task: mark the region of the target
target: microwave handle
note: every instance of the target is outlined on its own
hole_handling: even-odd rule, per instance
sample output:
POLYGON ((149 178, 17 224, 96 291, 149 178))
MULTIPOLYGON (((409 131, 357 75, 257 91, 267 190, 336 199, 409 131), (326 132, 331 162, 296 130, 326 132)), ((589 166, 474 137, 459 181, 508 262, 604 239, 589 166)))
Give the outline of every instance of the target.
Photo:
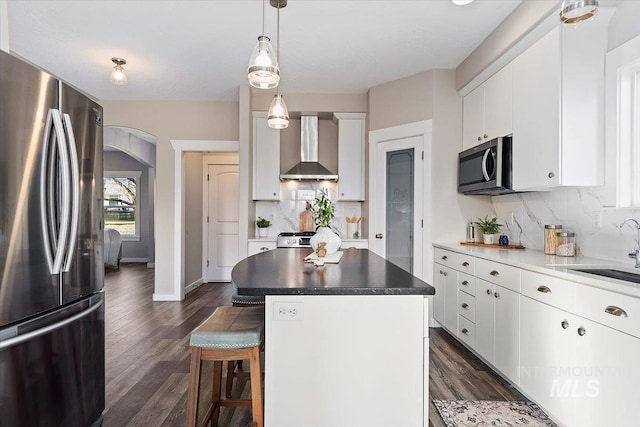
POLYGON ((488 156, 492 153, 490 148, 485 150, 485 152, 482 159, 482 172, 485 179, 485 181, 490 181, 490 177, 487 170, 487 160, 488 156))

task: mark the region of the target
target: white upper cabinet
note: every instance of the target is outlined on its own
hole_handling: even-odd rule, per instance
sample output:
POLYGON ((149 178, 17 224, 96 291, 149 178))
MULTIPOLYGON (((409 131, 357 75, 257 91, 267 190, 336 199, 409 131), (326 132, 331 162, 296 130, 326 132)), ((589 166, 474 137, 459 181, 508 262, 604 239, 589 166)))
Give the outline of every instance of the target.
POLYGON ((341 201, 364 201, 364 160, 365 138, 365 122, 366 114, 362 113, 334 113, 334 120, 337 124, 338 128, 338 199, 341 201))
POLYGON ((604 102, 604 63, 607 46, 607 30, 610 14, 602 14, 598 19, 583 25, 557 27, 515 59, 512 63, 513 71, 513 189, 518 191, 544 189, 560 186, 590 186, 601 185, 603 180, 604 102))
POLYGON ((465 97, 463 101, 463 151, 495 138, 512 134, 512 72, 510 63, 465 97))
POLYGON ((266 113, 259 113, 255 112, 253 117, 253 200, 280 200, 280 131, 269 127, 267 123, 266 113))

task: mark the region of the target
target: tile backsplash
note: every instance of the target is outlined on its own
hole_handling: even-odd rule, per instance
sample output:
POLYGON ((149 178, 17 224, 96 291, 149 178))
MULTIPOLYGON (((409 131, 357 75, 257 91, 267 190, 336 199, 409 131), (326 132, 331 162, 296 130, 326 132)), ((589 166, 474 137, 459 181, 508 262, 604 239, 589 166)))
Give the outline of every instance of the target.
POLYGON ((597 188, 563 189, 546 192, 536 192, 505 195, 492 197, 492 201, 495 213, 504 225, 503 232, 509 236, 510 242, 518 244, 518 239, 528 248, 542 250, 544 243, 543 237, 545 224, 562 224, 564 231, 572 231, 576 233, 576 243, 580 252, 586 256, 632 264, 627 254, 636 247, 636 231, 629 225, 620 226, 625 218, 632 217, 640 220, 640 209, 612 209, 603 207, 605 198, 601 189, 597 188), (513 213, 514 221, 510 220, 513 213))
MULTIPOLYGON (((322 188, 327 188, 329 192, 329 197, 336 205, 335 218, 331 226, 341 234, 343 238, 347 238, 346 233, 346 222, 345 217, 361 217, 361 202, 336 202, 337 196, 337 184, 329 182, 307 182, 289 181, 280 183, 281 201, 256 201, 256 218, 259 216, 270 220, 273 224, 269 229, 269 236, 276 236, 279 232, 298 231, 299 227, 299 214, 305 210, 307 201, 311 203, 322 188)), ((359 232, 362 236, 363 225, 361 220, 359 232)))

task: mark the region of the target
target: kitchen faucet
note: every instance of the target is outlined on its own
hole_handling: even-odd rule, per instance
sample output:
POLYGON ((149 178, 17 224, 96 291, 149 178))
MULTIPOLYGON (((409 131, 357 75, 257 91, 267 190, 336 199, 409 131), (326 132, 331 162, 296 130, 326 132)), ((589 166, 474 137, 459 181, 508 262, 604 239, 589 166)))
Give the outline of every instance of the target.
POLYGON ((627 223, 634 223, 637 233, 636 242, 637 248, 631 253, 629 253, 629 258, 636 260, 635 268, 640 268, 640 224, 637 219, 631 218, 627 218, 620 224, 620 228, 627 223))

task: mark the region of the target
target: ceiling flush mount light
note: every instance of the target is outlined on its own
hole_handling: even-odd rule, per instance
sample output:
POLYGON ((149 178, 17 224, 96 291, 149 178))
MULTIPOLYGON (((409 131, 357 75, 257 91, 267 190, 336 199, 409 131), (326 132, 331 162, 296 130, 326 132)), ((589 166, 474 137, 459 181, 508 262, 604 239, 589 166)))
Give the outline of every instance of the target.
POLYGON ((127 79, 126 75, 122 66, 126 64, 126 60, 118 57, 114 57, 110 59, 115 65, 110 75, 110 80, 113 84, 120 85, 127 85, 127 79))
MULTIPOLYGON (((270 42, 270 38, 265 35, 265 10, 266 0, 263 0, 263 10, 262 35, 258 37, 258 42, 251 55, 248 67, 248 78, 251 86, 261 89, 271 89, 278 86, 280 78, 280 71, 278 61, 270 42)), ((286 1, 285 3, 282 7, 286 6, 286 1)), ((270 2, 273 6, 273 1, 270 2)))
POLYGON ((561 22, 568 24, 572 24, 588 20, 594 19, 594 18, 598 11, 599 4, 598 0, 564 0, 561 7, 560 16, 561 22))
MULTIPOLYGON (((289 116, 287 108, 278 86, 277 92, 270 106, 267 117, 267 122, 269 127, 277 129, 283 129, 288 127, 289 121, 289 116)), ((270 0, 271 5, 277 8, 277 59, 279 63, 280 45, 280 9, 286 6, 287 2, 286 0, 270 0)))
POLYGON ((457 6, 462 6, 467 5, 473 2, 475 0, 451 0, 451 4, 452 3, 457 6))

